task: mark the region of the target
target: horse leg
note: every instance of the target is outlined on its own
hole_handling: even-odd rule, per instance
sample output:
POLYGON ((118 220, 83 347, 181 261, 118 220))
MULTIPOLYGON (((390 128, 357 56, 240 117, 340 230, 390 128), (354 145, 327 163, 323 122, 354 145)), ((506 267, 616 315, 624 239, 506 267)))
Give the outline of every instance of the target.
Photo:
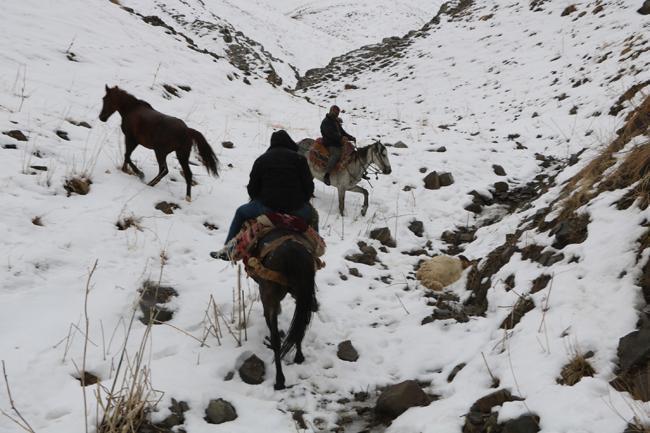
POLYGON ((294 360, 295 364, 301 364, 304 362, 305 358, 302 351, 302 346, 301 348, 302 341, 296 344, 296 354, 294 360))
POLYGON ((144 173, 133 163, 131 159, 131 155, 134 150, 138 145, 137 141, 134 137, 126 136, 125 139, 125 155, 124 162, 122 168, 122 172, 128 173, 128 169, 127 166, 130 166, 136 175, 141 179, 144 177, 144 173))
MULTIPOLYGON (((281 348, 281 339, 278 327, 278 314, 279 300, 272 296, 262 296, 263 305, 265 318, 271 335, 270 336, 271 347, 274 353, 274 360, 276 367, 276 378, 274 388, 276 390, 280 390, 285 388, 285 378, 282 369, 280 352, 281 348)), ((270 287, 270 291, 274 290, 270 287)))
POLYGON ((167 154, 160 150, 156 150, 156 157, 159 167, 159 172, 157 176, 153 180, 148 183, 149 186, 155 186, 168 172, 168 170, 166 162, 166 158, 167 154))
POLYGON ((364 188, 358 185, 355 186, 349 189, 349 191, 363 194, 364 198, 363 207, 362 205, 361 216, 365 216, 367 211, 368 205, 368 201, 369 195, 368 191, 364 188))
POLYGON ((189 151, 181 150, 177 150, 176 153, 177 157, 182 168, 183 172, 186 182, 186 201, 191 202, 192 173, 188 162, 189 158, 189 151))
POLYGON ((344 216, 344 210, 345 200, 346 190, 342 188, 339 188, 338 191, 339 211, 341 216, 344 216))

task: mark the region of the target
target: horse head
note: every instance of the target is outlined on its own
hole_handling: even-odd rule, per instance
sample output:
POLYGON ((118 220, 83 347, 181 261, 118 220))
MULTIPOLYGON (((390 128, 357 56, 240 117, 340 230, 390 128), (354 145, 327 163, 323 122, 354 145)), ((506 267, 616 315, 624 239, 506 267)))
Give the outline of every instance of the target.
POLYGON ((102 109, 99 115, 99 118, 102 122, 106 122, 111 115, 117 110, 118 106, 118 98, 119 88, 116 86, 109 88, 106 84, 105 87, 106 94, 103 98, 103 104, 102 109))
POLYGON ((381 142, 377 141, 372 144, 370 148, 371 162, 377 166, 381 170, 383 174, 391 174, 392 170, 388 155, 388 152, 385 146, 381 142))

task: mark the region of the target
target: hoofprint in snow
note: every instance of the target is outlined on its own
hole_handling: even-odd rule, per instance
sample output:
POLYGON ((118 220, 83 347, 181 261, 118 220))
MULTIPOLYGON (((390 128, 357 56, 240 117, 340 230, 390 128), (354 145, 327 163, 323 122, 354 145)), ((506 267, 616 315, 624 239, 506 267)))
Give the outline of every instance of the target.
MULTIPOLYGON (((224 36, 191 25, 195 20, 228 22, 261 45, 255 65, 272 65, 289 87, 295 82, 295 72, 325 65, 330 58, 365 44, 418 29, 438 12, 424 1, 381 3, 413 23, 404 29, 399 18, 348 2, 248 2, 244 7, 220 0, 209 8, 200 1, 124 2, 134 13, 109 3, 26 1, 5 4, 0 25, 0 130, 22 130, 29 139, 23 143, 1 134, 0 145, 16 144, 17 150, 2 148, 1 202, 0 349, 16 406, 37 432, 82 431, 85 422, 82 389, 74 378, 83 362, 85 285, 90 268, 97 259, 88 297, 89 329, 85 366, 109 387, 141 285, 150 279, 176 288, 173 321, 153 328, 146 352, 154 388, 165 393, 154 420, 165 418, 171 397, 189 403, 183 428, 190 433, 213 432, 296 431, 290 410, 303 410, 308 431, 330 431, 348 414, 345 398, 413 378, 441 397, 427 407, 410 409, 387 428, 392 432, 459 432, 472 402, 492 391, 490 373, 526 401, 505 403, 499 412, 500 422, 531 411, 540 416, 542 432, 621 432, 635 410, 648 410, 608 386, 615 368, 617 340, 635 328, 640 301, 634 245, 648 211, 618 210, 611 206, 624 192, 605 193, 584 209, 590 215, 589 236, 583 243, 564 247, 565 259, 547 269, 516 254, 493 278, 486 315, 461 323, 441 321, 420 325, 432 311, 411 274, 420 257, 401 254, 432 242, 429 255, 445 249, 439 234, 456 226, 477 225, 503 212, 491 208, 478 217, 465 210, 471 189, 487 195, 498 178, 491 165, 502 165, 512 186, 524 184, 541 172, 535 153, 564 159, 586 147, 579 163, 559 174, 555 185, 529 209, 479 229, 464 253, 470 260, 485 257, 527 218, 556 198, 562 184, 610 141, 625 115, 607 116, 610 105, 632 84, 648 80, 647 51, 632 59, 621 53, 633 38, 635 50, 647 43, 648 21, 636 12, 636 2, 602 3, 603 11, 592 13, 597 4, 578 2, 576 12, 561 17, 566 5, 546 4, 536 13, 526 5, 499 1, 488 7, 470 4, 467 16, 443 16, 388 66, 374 65, 352 77, 325 81, 321 86, 292 94, 230 63, 224 36), (267 331, 259 303, 253 301, 247 339, 240 348, 226 332, 220 344, 212 336, 200 344, 206 328, 205 313, 212 295, 226 317, 231 314, 238 273, 231 266, 211 261, 206 253, 222 244, 231 215, 246 198, 244 189, 253 159, 266 149, 271 132, 284 127, 296 139, 317 136, 320 120, 333 101, 342 106, 346 129, 366 144, 377 138, 388 144, 401 139, 409 148, 391 148, 392 175, 373 178, 369 214, 360 218, 361 198, 348 195, 345 218, 337 216, 335 191, 319 183, 314 203, 321 215, 321 231, 328 242, 327 267, 318 273, 320 309, 303 343, 306 363, 284 367, 289 390, 274 392, 272 374, 258 387, 224 378, 254 352, 272 369, 272 353, 262 344, 267 331), (123 139, 117 118, 103 124, 97 121, 104 84, 119 85, 165 113, 179 117, 206 136, 221 160, 221 178, 214 180, 196 166, 193 203, 184 203, 184 183, 174 156, 169 158, 170 174, 153 189, 121 172, 123 139), (399 246, 379 253, 380 264, 370 267, 345 261, 360 239, 379 248, 368 236, 371 228, 389 226, 399 246), (595 376, 568 388, 555 382, 574 348, 594 352, 595 376), (552 273, 552 284, 532 296, 535 306, 511 332, 498 328, 515 303, 541 273, 552 273), (203 420, 208 402, 221 397, 233 403, 240 417, 218 427, 203 420), (455 184, 435 191, 423 189, 422 176, 433 170, 452 172, 455 184), (89 194, 67 196, 62 184, 67 177, 84 174, 92 179, 89 194), (351 340, 361 356, 354 364, 337 359, 336 346, 343 340, 351 340), (407 227, 413 219, 424 221, 424 238, 416 237, 407 227), (170 216, 153 207, 163 200, 181 206, 170 216), (119 231, 115 223, 132 216, 141 226, 119 231), (141 17, 156 15, 174 30, 147 23, 141 17), (515 273, 517 288, 508 292, 502 281, 515 273), (467 364, 450 384, 446 376, 459 363, 467 364), (221 141, 234 141, 234 149, 222 148, 221 141), (413 17, 414 7, 426 14, 413 17), (353 266, 361 277, 348 275, 353 266), (91 128, 74 125, 84 120, 91 128)), ((139 148, 133 156, 149 181, 157 172, 152 152, 139 148)), ((552 238, 529 230, 518 244, 551 245, 552 238)), ((126 347, 134 354, 146 327, 137 320, 126 347)), ((88 387, 88 423, 95 424, 96 403, 88 387)), ((256 287, 248 279, 242 282, 248 302, 255 299, 256 287)), ((465 299, 465 277, 448 289, 465 299)), ((18 426, 2 416, 0 432, 16 432, 18 426)), ((293 303, 287 300, 282 325, 287 327, 293 303)), ((10 413, 9 401, 3 393, 0 408, 10 413)))

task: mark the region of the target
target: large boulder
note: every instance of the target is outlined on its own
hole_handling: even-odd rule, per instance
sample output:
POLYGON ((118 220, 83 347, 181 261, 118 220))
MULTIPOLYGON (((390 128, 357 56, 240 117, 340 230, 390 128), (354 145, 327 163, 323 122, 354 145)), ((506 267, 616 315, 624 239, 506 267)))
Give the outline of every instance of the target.
POLYGON ((426 406, 430 403, 430 400, 415 380, 407 380, 406 381, 390 386, 383 391, 376 402, 375 411, 379 416, 386 417, 390 419, 395 419, 411 407, 426 406))

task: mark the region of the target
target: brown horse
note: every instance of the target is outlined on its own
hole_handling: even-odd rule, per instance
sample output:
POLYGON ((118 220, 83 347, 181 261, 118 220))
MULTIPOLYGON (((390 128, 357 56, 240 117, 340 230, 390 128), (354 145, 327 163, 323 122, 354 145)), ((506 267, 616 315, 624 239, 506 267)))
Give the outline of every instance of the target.
MULTIPOLYGON (((296 351, 294 362, 299 364, 304 361, 301 344, 313 314, 318 308, 315 292, 315 272, 314 259, 310 252, 301 243, 291 240, 287 240, 280 245, 265 257, 262 262, 265 268, 280 273, 287 281, 286 285, 261 278, 255 278, 258 283, 266 322, 270 332, 270 346, 274 353, 274 358, 276 369, 276 377, 274 389, 280 390, 285 388, 285 378, 282 371, 281 360, 286 355, 295 347, 296 351), (296 302, 293 318, 288 332, 283 342, 278 327, 278 316, 281 310, 280 302, 289 292, 296 302)), ((268 244, 281 237, 295 233, 279 229, 271 232, 260 240, 258 247, 261 251, 268 244)))
POLYGON ((149 103, 137 98, 116 86, 111 88, 105 86, 106 93, 103 99, 103 105, 99 118, 104 123, 116 110, 120 113, 122 120, 121 128, 125 137, 125 157, 122 170, 127 173, 129 165, 134 173, 142 179, 144 175, 131 160, 130 156, 134 149, 140 144, 147 148, 154 150, 159 167, 159 174, 147 184, 154 187, 168 172, 166 157, 170 152, 175 151, 183 172, 186 183, 186 200, 191 201, 192 174, 189 164, 189 157, 193 143, 197 146, 200 158, 210 174, 218 177, 218 159, 202 134, 198 131, 190 128, 180 119, 157 112, 149 103))

